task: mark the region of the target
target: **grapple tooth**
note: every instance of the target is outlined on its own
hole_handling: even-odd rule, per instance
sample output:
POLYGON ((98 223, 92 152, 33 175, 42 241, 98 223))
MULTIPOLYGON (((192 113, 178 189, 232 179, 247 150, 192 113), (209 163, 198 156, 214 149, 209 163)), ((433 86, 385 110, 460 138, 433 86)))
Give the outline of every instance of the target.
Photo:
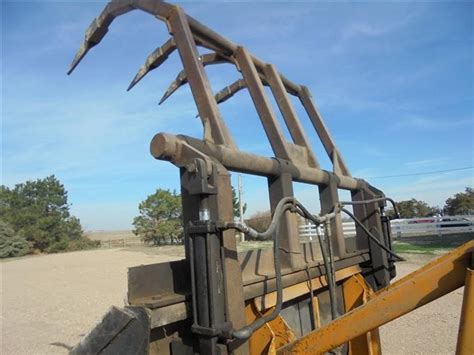
POLYGON ((93 21, 87 30, 85 35, 85 39, 75 56, 72 62, 69 70, 67 74, 71 74, 90 49, 96 45, 101 41, 108 31, 108 25, 110 22, 105 16, 100 16, 93 21))
POLYGON ((171 38, 164 44, 153 51, 147 58, 145 62, 138 71, 134 78, 128 87, 127 91, 131 90, 141 79, 151 71, 159 67, 169 56, 176 48, 175 41, 171 38))
POLYGON ((128 87, 127 86, 127 91, 129 91, 145 76, 148 71, 142 66, 136 74, 132 81, 130 83, 128 87))
POLYGON ((89 45, 87 41, 85 40, 81 45, 73 60, 67 73, 69 76, 87 53, 91 47, 89 45))
POLYGON ((233 96, 236 93, 246 87, 246 83, 245 83, 244 79, 240 79, 231 84, 231 85, 227 86, 218 92, 215 96, 217 103, 221 103, 227 100, 233 96))
POLYGON ((184 71, 181 71, 176 78, 170 85, 163 96, 159 102, 159 106, 184 84, 187 83, 187 79, 186 75, 184 71))
MULTIPOLYGON (((172 82, 158 104, 160 105, 174 93, 177 89, 188 82, 185 71, 181 71, 173 82, 172 82)), ((228 57, 221 55, 217 53, 209 53, 200 56, 199 59, 204 66, 223 63, 232 61, 228 57)))

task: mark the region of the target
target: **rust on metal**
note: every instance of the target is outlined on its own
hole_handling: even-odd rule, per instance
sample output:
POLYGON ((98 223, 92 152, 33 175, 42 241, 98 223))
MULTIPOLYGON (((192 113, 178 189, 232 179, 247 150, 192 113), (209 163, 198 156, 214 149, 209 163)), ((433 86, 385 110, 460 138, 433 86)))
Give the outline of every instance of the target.
MULTIPOLYGON (((310 292, 309 286, 307 281, 306 281, 291 286, 283 289, 283 300, 286 301, 294 299, 310 292)), ((272 292, 265 294, 267 295, 254 298, 255 305, 259 311, 261 311, 275 306, 276 302, 276 292, 272 292)), ((348 278, 361 272, 359 266, 355 265, 347 268, 336 271, 335 275, 338 282, 348 278)), ((320 276, 312 279, 311 280, 314 292, 328 285, 325 277, 320 276)))
MULTIPOLYGON (((88 52, 102 40, 117 17, 138 9, 150 14, 167 25, 170 37, 149 55, 129 86, 128 90, 177 51, 183 67, 160 100, 160 104, 185 84, 189 85, 203 128, 202 137, 197 138, 160 132, 153 137, 149 148, 153 157, 170 162, 179 168, 185 237, 185 260, 135 268, 129 273, 129 300, 132 305, 145 308, 150 320, 150 353, 156 351, 173 353, 234 354, 289 352, 322 353, 349 341, 349 353, 380 354, 379 326, 465 283, 464 313, 472 312, 472 275, 464 280, 466 264, 464 256, 473 249, 472 243, 463 247, 390 286, 385 287, 393 276, 393 263, 386 255, 391 252, 390 234, 381 226, 385 202, 366 202, 375 198, 384 199, 384 194, 364 181, 352 176, 307 87, 294 83, 278 71, 275 65, 267 63, 253 55, 244 47, 236 44, 189 16, 178 6, 155 0, 118 0, 110 2, 88 28, 83 42, 72 62, 68 74, 72 72, 88 52), (363 202, 353 208, 359 222, 354 246, 351 250, 343 233, 340 212, 325 225, 331 264, 322 263, 321 249, 317 250, 314 242, 302 243, 297 232, 296 216, 288 210, 282 214, 278 230, 271 236, 279 248, 238 253, 234 230, 217 227, 233 221, 230 172, 241 172, 266 178, 272 214, 281 200, 294 195, 293 182, 301 182, 318 186, 322 215, 330 215, 339 205, 339 189, 350 190, 353 201, 363 202), (262 156, 238 150, 218 106, 243 89, 247 89, 275 156, 262 156), (314 315, 311 324, 303 326, 303 316, 299 315, 301 339, 281 313, 253 332, 249 338, 238 338, 236 331, 278 310, 299 309, 300 305, 314 315), (322 170, 304 129, 290 96, 298 98, 332 164, 330 169, 322 170), (233 65, 242 76, 214 95, 205 67, 215 64, 233 65), (345 315, 320 328, 328 318, 323 306, 323 289, 337 287, 342 290, 345 315), (275 110, 280 112, 291 136, 290 142, 284 136, 275 110), (374 295, 369 284, 374 289, 386 287, 374 295), (282 291, 282 302, 277 301, 277 293, 282 291), (272 107, 270 95, 274 97, 277 107, 272 107), (198 51, 203 48, 211 52, 203 54, 198 51)), ((472 353, 472 318, 462 317, 458 354, 472 353)))

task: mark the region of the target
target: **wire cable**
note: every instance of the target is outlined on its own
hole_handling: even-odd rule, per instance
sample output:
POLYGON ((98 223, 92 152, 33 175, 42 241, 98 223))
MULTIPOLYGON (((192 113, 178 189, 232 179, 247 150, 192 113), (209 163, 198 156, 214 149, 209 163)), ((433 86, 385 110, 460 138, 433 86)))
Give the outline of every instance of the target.
POLYGON ((439 173, 443 173, 457 171, 465 170, 474 169, 474 166, 468 166, 470 167, 465 167, 449 169, 440 170, 416 173, 401 174, 397 175, 379 176, 369 177, 366 179, 377 179, 390 178, 405 177, 414 176, 427 175, 439 173))

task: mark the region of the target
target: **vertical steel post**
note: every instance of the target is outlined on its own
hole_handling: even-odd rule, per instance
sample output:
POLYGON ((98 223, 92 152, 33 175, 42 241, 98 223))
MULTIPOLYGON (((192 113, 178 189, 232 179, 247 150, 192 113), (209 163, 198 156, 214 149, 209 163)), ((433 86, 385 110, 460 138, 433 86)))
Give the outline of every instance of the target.
MULTIPOLYGON (((239 329, 247 325, 245 314, 245 309, 243 285, 242 273, 238 257, 235 234, 235 230, 227 230, 221 233, 221 256, 223 263, 223 281, 225 293, 225 300, 226 322, 232 322, 233 329, 239 329)), ((232 187, 229 172, 221 165, 215 162, 214 166, 216 173, 211 184, 217 188, 218 193, 211 197, 209 205, 212 219, 216 221, 233 221, 232 187)), ((232 350, 233 354, 238 355, 245 355, 249 353, 249 347, 248 342, 244 342, 237 348, 232 350)))
POLYGON ((312 150, 310 143, 298 118, 296 112, 289 96, 285 88, 280 75, 274 65, 269 64, 264 67, 264 75, 269 84, 278 106, 282 114, 286 124, 295 144, 306 148, 308 156, 308 166, 319 168, 319 164, 312 150))
POLYGON ((298 96, 314 127, 329 157, 332 161, 335 168, 334 173, 340 173, 346 176, 350 176, 350 173, 342 157, 339 153, 336 145, 326 126, 316 105, 313 101, 308 87, 302 86, 298 96))
POLYGON ((238 47, 235 53, 235 57, 239 68, 245 81, 252 99, 272 148, 276 157, 288 160, 292 160, 289 151, 280 126, 277 120, 268 97, 266 93, 254 63, 248 51, 243 47, 238 47))
MULTIPOLYGON (((187 252, 189 256, 192 285, 193 309, 193 325, 192 329, 199 341, 199 352, 205 354, 218 354, 222 345, 218 343, 220 332, 233 326, 238 328, 246 325, 244 313, 244 302, 242 277, 237 257, 235 236, 233 230, 219 231, 216 226, 217 221, 233 221, 232 192, 230 182, 230 175, 224 167, 217 163, 211 163, 209 172, 209 164, 200 159, 195 159, 194 163, 189 165, 186 169, 182 169, 182 182, 183 200, 189 203, 184 212, 184 221, 186 228, 187 252)), ((248 354, 248 345, 244 344, 233 352, 237 354, 248 354)))
POLYGON ((204 128, 205 139, 214 143, 226 145, 235 149, 235 145, 221 116, 208 79, 198 55, 194 39, 189 26, 186 15, 180 7, 176 6, 172 11, 168 20, 169 26, 175 40, 188 80, 200 117, 203 122, 204 128))
MULTIPOLYGON (((238 196, 239 202, 238 200, 239 206, 239 219, 240 223, 244 224, 243 211, 243 205, 242 201, 243 191, 242 182, 242 178, 241 174, 238 174, 238 196)), ((241 242, 244 242, 245 240, 245 234, 241 232, 241 242)))
MULTIPOLYGON (((365 249, 369 248, 370 252, 371 262, 370 270, 374 270, 372 276, 368 275, 367 280, 375 291, 389 284, 390 280, 390 266, 388 260, 387 253, 374 242, 370 240, 364 231, 360 227, 356 226, 356 245, 358 249, 365 249)), ((361 221, 374 236, 378 238, 381 243, 385 244, 383 232, 380 208, 377 202, 368 204, 356 205, 353 206, 355 217, 361 221)), ((363 188, 351 192, 353 201, 360 201, 372 199, 378 197, 367 186, 363 188)))
MULTIPOLYGON (((333 174, 329 174, 329 183, 325 185, 318 185, 319 191, 321 209, 321 213, 326 214, 332 212, 334 208, 339 202, 338 192, 337 187, 337 178, 333 174)), ((331 230, 333 253, 334 251, 334 256, 344 257, 347 253, 346 252, 345 241, 343 231, 341 215, 337 214, 335 218, 331 220, 330 226, 331 230)))
POLYGON ((185 168, 180 168, 180 176, 181 196, 183 216, 184 238, 185 254, 186 260, 189 260, 189 234, 187 231, 188 225, 189 227, 189 222, 199 220, 199 197, 195 195, 190 194, 187 188, 188 184, 188 177, 189 171, 185 168))
MULTIPOLYGON (((289 211, 286 211, 279 226, 276 233, 278 233, 277 237, 280 238, 280 246, 281 262, 282 268, 286 267, 291 268, 299 267, 304 265, 297 228, 297 221, 296 216, 289 211)), ((268 178, 268 184, 272 216, 278 203, 282 198, 287 197, 294 196, 292 181, 292 176, 288 173, 282 173, 280 176, 268 178)))

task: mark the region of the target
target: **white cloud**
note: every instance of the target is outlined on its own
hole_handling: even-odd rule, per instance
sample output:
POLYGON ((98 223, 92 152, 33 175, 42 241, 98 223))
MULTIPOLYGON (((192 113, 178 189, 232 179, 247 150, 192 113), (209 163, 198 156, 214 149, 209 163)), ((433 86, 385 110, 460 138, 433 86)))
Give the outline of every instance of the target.
POLYGON ((402 117, 396 121, 394 121, 391 127, 393 129, 406 129, 406 128, 435 130, 450 129, 454 128, 471 127, 471 130, 474 129, 474 120, 471 118, 466 118, 452 117, 448 119, 446 118, 437 118, 411 114, 409 114, 404 117, 402 117))
POLYGON ((445 163, 446 163, 449 159, 445 157, 441 157, 439 158, 429 159, 425 159, 414 161, 412 161, 404 163, 405 166, 412 168, 428 167, 435 166, 445 163))
POLYGON ((342 29, 342 40, 350 40, 357 36, 378 37, 383 36, 401 29, 413 23, 419 14, 415 12, 411 12, 399 18, 393 17, 388 21, 386 17, 371 20, 366 22, 353 22, 342 29))

